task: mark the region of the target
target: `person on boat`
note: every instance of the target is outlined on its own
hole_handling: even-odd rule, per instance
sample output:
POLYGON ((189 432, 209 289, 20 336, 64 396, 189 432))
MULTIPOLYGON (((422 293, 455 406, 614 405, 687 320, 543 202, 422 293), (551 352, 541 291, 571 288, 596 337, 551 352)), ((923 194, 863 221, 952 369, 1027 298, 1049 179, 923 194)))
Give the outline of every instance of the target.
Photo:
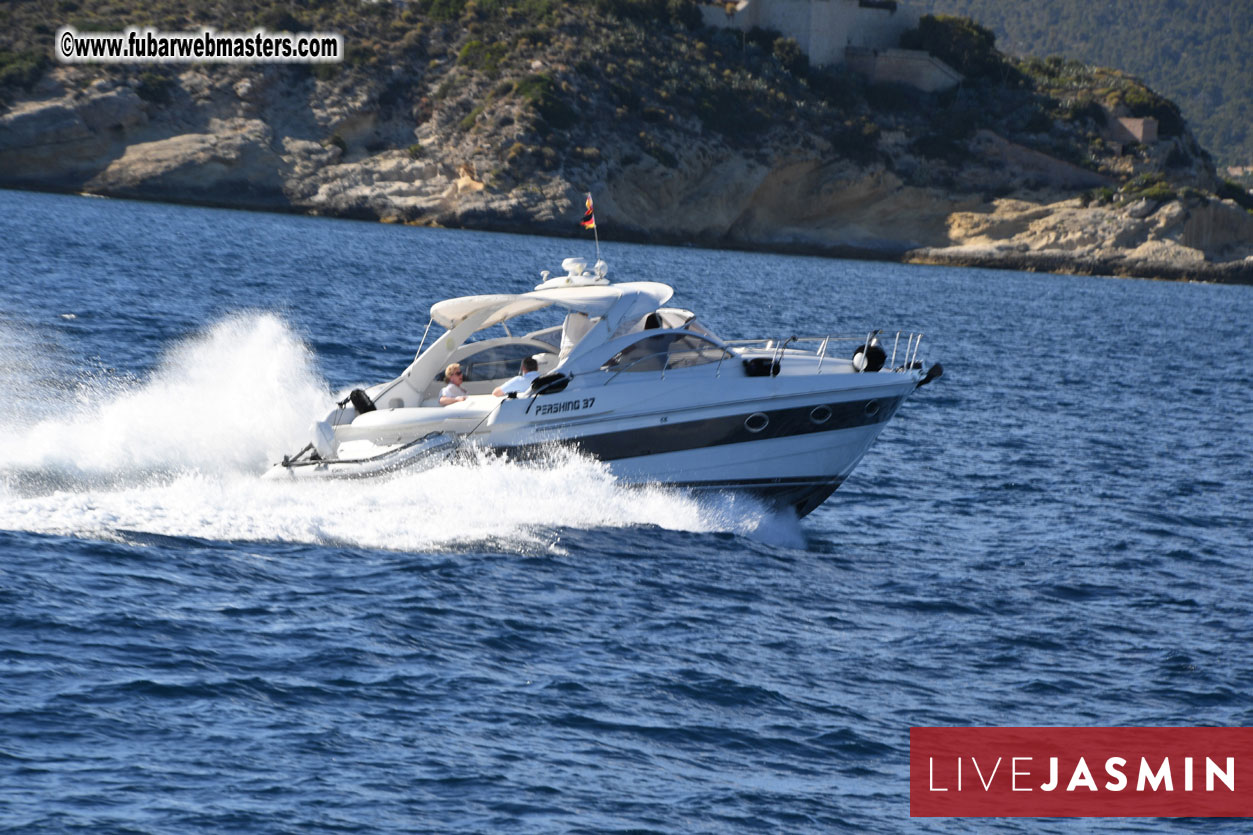
POLYGON ((461 385, 464 380, 463 372, 459 363, 452 363, 445 368, 445 378, 448 384, 441 389, 439 401, 441 406, 446 406, 467 400, 468 393, 461 385))
POLYGON ((519 375, 510 379, 494 390, 493 394, 498 397, 503 397, 510 394, 520 394, 526 392, 530 387, 532 382, 538 375, 538 363, 534 356, 523 358, 519 375))

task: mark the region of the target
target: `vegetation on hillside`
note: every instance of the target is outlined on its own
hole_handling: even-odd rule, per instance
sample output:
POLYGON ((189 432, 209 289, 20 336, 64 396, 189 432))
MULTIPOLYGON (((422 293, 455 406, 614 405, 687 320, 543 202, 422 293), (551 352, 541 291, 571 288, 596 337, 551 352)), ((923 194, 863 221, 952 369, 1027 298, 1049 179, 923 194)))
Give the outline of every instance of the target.
POLYGON ((1143 79, 1179 103, 1183 113, 1200 141, 1225 165, 1253 166, 1253 9, 1249 2, 1202 0, 1050 0, 1043 2, 996 0, 912 0, 922 11, 970 16, 998 33, 1002 49, 1017 55, 1042 57, 1057 55, 1087 63, 1116 67, 1143 79))
MULTIPOLYGON (((983 127, 1015 142, 1122 180, 1154 161, 1146 148, 1112 148, 1103 141, 1104 105, 1123 103, 1133 111, 1159 116, 1163 136, 1187 138, 1177 108, 1128 75, 1059 60, 1013 60, 998 52, 992 31, 964 18, 928 17, 906 37, 906 44, 930 50, 967 74, 956 90, 932 95, 896 85, 869 85, 862 77, 840 69, 813 69, 795 43, 774 33, 703 29, 691 0, 420 0, 405 5, 339 0, 252 0, 230 5, 213 0, 31 0, 0 6, 0 74, 0 99, 19 96, 47 71, 54 28, 63 22, 84 30, 115 31, 134 25, 181 32, 208 25, 222 31, 274 30, 339 32, 348 50, 343 65, 278 65, 292 86, 319 83, 364 89, 377 104, 379 126, 360 151, 402 150, 417 158, 426 152, 414 139, 415 127, 433 121, 496 154, 491 170, 479 171, 496 188, 524 186, 536 171, 652 158, 673 167, 684 147, 717 141, 751 151, 776 136, 817 144, 823 151, 861 163, 892 166, 907 183, 978 189, 958 176, 971 153, 968 141, 983 127), (907 152, 889 154, 883 149, 893 143, 907 152)), ((122 80, 156 107, 176 101, 178 65, 102 66, 81 70, 122 80)), ((1183 171, 1205 157, 1195 143, 1180 141, 1168 168, 1183 171)), ((349 155, 357 149, 337 134, 325 140, 349 155)), ((209 72, 241 72, 240 67, 215 65, 209 72)))

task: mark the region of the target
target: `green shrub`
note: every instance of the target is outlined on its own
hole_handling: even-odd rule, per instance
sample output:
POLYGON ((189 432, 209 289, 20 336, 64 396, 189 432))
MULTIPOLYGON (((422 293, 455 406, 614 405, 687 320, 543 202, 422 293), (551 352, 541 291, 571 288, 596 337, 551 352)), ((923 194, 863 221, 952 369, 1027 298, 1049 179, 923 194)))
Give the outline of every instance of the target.
POLYGON ((553 78, 547 74, 538 73, 526 76, 518 82, 514 92, 521 98, 533 104, 545 96, 551 94, 553 86, 553 78))
POLYGON ((496 43, 486 44, 478 40, 471 40, 462 47, 458 55, 458 63, 470 69, 481 71, 490 76, 498 75, 500 62, 506 58, 509 52, 508 46, 503 43, 496 43))
POLYGON ((451 22, 460 19, 465 7, 465 0, 423 0, 421 6, 423 11, 435 21, 440 22, 451 22))
POLYGON ((1081 204, 1086 207, 1094 204, 1100 206, 1107 205, 1113 202, 1114 192, 1110 187, 1103 186, 1086 192, 1084 192, 1080 197, 1081 204))
POLYGON ((1162 174, 1156 173, 1145 173, 1137 176, 1123 185, 1120 190, 1127 200, 1134 200, 1145 198, 1160 202, 1172 200, 1177 196, 1176 191, 1162 174))
POLYGON ((516 95, 528 102, 535 111, 552 127, 559 130, 571 127, 578 122, 578 114, 558 94, 555 82, 549 74, 537 73, 526 76, 519 82, 515 91, 516 95))
POLYGON ((457 73, 449 73, 434 93, 434 99, 441 100, 447 98, 454 94, 460 88, 462 80, 457 73))
POLYGON ((175 81, 167 76, 151 71, 143 72, 135 89, 138 96, 145 101, 158 104, 165 104, 170 101, 172 92, 176 85, 175 81))
POLYGON ((483 103, 474 108, 474 109, 458 123, 462 131, 468 131, 473 128, 478 118, 485 111, 486 103, 483 103))
POLYGON ((318 64, 312 64, 309 71, 315 79, 325 82, 329 82, 337 76, 340 70, 340 64, 336 63, 322 63, 318 64))
POLYGON ((797 78, 805 77, 809 69, 809 61, 808 57, 799 46, 795 39, 789 38, 777 38, 772 45, 772 53, 784 69, 797 78))
POLYGON ((1210 196, 1203 191, 1189 186, 1180 189, 1178 195, 1180 199, 1191 200, 1195 201, 1201 205, 1205 205, 1210 201, 1210 196))
POLYGON ((516 6, 519 12, 527 19, 535 21, 545 21, 553 17, 560 6, 559 0, 518 0, 516 6))
POLYGON ((9 87, 29 88, 40 78, 49 62, 47 56, 41 52, 31 51, 22 52, 0 51, 0 88, 9 87))
POLYGON ((1253 211, 1253 193, 1238 183, 1230 180, 1224 180, 1215 193, 1221 199, 1231 199, 1247 210, 1253 211))
POLYGON ((903 33, 900 44, 903 48, 923 50, 940 59, 970 79, 993 76, 1006 68, 1003 58, 995 48, 995 34, 969 18, 945 15, 923 15, 918 27, 903 33))

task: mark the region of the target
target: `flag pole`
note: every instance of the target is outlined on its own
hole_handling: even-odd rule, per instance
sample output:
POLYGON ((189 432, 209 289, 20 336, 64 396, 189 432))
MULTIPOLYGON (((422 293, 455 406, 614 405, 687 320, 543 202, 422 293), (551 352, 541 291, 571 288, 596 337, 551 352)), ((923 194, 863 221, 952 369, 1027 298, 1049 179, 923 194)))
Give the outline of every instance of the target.
POLYGON ((597 227, 594 223, 593 226, 594 238, 596 250, 596 259, 598 263, 601 260, 600 255, 598 231, 597 227))

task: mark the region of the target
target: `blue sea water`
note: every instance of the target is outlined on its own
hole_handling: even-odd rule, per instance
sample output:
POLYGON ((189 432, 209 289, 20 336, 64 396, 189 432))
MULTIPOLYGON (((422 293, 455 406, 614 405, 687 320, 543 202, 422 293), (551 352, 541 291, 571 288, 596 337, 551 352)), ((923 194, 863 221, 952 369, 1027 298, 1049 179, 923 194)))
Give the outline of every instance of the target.
MULTIPOLYGON (((916 328, 947 374, 906 403, 849 482, 800 523, 742 499, 623 488, 595 462, 563 456, 524 466, 485 460, 369 484, 274 485, 256 480, 271 460, 301 444, 310 416, 345 387, 391 377, 413 356, 432 302, 458 294, 527 290, 569 254, 591 255, 590 243, 0 191, 0 830, 18 832, 810 832, 1163 830, 1171 821, 930 821, 909 819, 908 728, 919 725, 1253 725, 1253 288, 951 269, 604 243, 613 278, 662 280, 728 338, 916 328)), ((1233 821, 1186 827, 1243 830, 1233 821)))

